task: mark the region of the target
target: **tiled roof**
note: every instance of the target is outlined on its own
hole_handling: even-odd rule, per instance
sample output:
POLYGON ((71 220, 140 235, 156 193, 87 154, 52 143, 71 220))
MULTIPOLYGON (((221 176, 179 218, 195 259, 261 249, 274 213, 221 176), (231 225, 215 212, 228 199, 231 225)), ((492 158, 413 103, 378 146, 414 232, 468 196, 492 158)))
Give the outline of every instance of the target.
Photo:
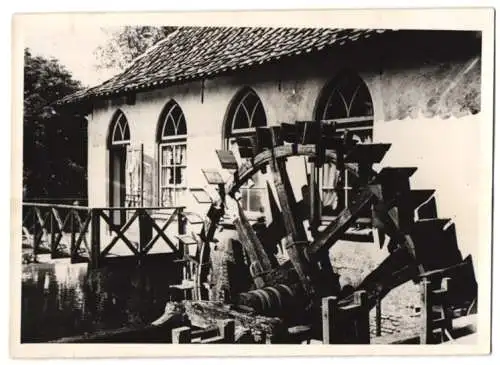
POLYGON ((150 89, 201 78, 206 78, 226 72, 245 68, 278 60, 283 57, 315 52, 331 46, 339 46, 385 32, 384 30, 321 28, 274 28, 252 27, 180 27, 136 59, 126 70, 99 85, 68 96, 60 100, 57 104, 72 103, 92 98, 105 97, 132 91, 150 89))

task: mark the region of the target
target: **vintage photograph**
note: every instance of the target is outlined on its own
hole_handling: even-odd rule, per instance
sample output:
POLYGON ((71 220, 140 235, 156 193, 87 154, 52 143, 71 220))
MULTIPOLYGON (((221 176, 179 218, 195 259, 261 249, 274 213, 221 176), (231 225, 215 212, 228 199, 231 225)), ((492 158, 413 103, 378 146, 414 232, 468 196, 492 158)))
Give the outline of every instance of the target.
POLYGON ((479 273, 489 266, 491 185, 492 90, 492 70, 484 70, 484 52, 491 56, 493 44, 485 41, 485 28, 493 26, 420 28, 386 25, 337 27, 332 19, 303 26, 284 24, 210 24, 166 22, 78 22, 78 16, 59 22, 45 22, 40 14, 36 22, 18 22, 23 101, 19 158, 22 174, 18 205, 19 237, 11 242, 19 269, 18 344, 95 344, 368 345, 478 345, 479 321, 491 318, 481 301, 489 302, 489 278, 479 273))

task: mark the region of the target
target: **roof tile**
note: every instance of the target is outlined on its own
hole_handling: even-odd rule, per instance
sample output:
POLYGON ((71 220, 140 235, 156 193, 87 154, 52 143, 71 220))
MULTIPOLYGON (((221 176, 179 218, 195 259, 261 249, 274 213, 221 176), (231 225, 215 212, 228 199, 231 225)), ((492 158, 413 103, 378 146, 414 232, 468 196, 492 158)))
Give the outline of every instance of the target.
POLYGON ((181 27, 134 60, 126 70, 101 84, 68 96, 58 101, 57 104, 73 103, 105 95, 113 95, 126 91, 149 88, 217 74, 279 59, 283 56, 296 55, 318 51, 333 45, 342 45, 385 32, 385 30, 365 29, 309 28, 214 27, 181 27))

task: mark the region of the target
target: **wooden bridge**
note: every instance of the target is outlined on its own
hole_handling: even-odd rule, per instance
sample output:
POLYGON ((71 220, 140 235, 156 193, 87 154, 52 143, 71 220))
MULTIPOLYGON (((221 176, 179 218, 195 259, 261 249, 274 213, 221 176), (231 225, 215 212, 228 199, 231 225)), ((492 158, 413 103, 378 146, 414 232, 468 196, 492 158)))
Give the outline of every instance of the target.
POLYGON ((182 207, 85 207, 74 205, 49 204, 24 202, 22 205, 23 249, 31 251, 32 257, 35 261, 40 253, 50 254, 51 259, 70 258, 71 263, 88 262, 91 268, 98 268, 113 260, 131 260, 139 263, 154 256, 167 255, 180 259, 184 258, 185 247, 179 237, 185 234, 187 220, 182 207), (114 224, 113 215, 121 215, 123 224, 114 224))

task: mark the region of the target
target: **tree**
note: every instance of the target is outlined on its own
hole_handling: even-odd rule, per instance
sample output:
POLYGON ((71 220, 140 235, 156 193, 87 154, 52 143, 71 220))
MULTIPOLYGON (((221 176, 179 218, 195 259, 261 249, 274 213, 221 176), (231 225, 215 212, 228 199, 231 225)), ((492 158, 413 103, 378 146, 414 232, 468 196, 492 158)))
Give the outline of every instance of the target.
POLYGON ((52 103, 61 98, 80 89, 81 83, 73 79, 71 73, 55 59, 48 59, 32 55, 29 49, 24 50, 24 103, 23 126, 23 184, 24 200, 41 199, 52 201, 64 201, 69 198, 75 198, 86 199, 86 119, 66 111, 57 111, 51 107, 52 103))
POLYGON ((143 53, 149 48, 164 38, 175 30, 175 27, 163 26, 158 27, 152 26, 127 26, 104 30, 109 35, 109 39, 104 45, 97 47, 94 53, 99 62, 96 66, 99 69, 112 69, 123 70, 137 57, 143 53))

